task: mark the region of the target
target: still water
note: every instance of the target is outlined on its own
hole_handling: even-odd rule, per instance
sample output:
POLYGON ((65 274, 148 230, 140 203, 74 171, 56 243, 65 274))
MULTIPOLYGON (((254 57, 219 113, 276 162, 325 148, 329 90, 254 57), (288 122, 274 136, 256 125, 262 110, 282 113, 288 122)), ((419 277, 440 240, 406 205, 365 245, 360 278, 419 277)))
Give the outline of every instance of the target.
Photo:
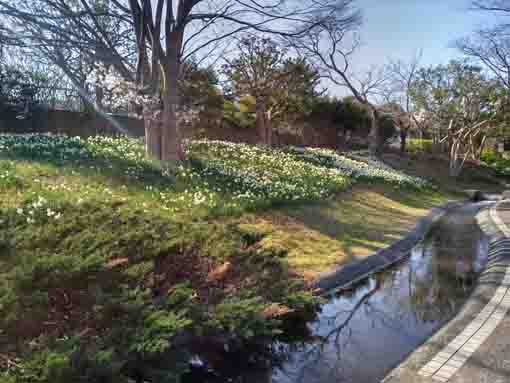
POLYGON ((473 290, 477 276, 484 266, 487 252, 487 240, 479 229, 474 217, 480 205, 470 205, 446 216, 432 227, 424 241, 413 249, 407 260, 389 270, 376 275, 347 291, 340 291, 332 295, 324 305, 316 321, 308 325, 308 335, 304 340, 278 344, 274 347, 279 357, 278 362, 273 362, 271 368, 257 371, 240 371, 228 377, 223 376, 220 381, 274 383, 330 383, 335 382, 376 383, 455 314, 473 290))

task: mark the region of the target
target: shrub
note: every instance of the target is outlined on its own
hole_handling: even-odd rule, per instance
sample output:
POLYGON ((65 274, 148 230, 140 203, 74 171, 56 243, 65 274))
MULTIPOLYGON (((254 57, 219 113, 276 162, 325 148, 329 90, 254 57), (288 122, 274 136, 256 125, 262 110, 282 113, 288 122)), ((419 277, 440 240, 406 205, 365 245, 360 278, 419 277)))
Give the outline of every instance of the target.
POLYGON ((410 153, 418 153, 422 152, 427 153, 432 153, 433 151, 433 144, 432 140, 428 139, 418 139, 414 138, 412 139, 408 139, 407 142, 407 151, 410 153))
POLYGON ((482 152, 481 161, 494 168, 501 174, 506 175, 510 175, 510 159, 503 157, 502 155, 491 149, 487 149, 482 152))

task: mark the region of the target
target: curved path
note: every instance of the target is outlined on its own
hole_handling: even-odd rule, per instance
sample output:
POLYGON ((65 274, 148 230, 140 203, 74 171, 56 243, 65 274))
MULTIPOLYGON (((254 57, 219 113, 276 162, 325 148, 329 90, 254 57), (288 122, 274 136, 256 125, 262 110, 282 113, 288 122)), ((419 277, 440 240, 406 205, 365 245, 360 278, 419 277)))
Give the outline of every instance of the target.
POLYGON ((421 383, 441 382, 464 383, 497 383, 510 382, 510 207, 510 201, 506 200, 497 204, 479 214, 478 219, 480 226, 490 237, 488 265, 480 277, 479 284, 472 296, 458 315, 446 326, 416 351, 384 380, 385 383, 402 383, 406 382, 421 383))

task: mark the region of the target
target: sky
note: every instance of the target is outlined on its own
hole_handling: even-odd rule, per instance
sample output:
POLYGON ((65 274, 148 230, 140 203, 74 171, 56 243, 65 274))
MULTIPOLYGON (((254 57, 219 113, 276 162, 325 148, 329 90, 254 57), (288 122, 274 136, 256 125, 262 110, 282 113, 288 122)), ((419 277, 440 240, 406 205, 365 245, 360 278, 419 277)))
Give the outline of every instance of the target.
MULTIPOLYGON (((361 73, 372 66, 380 65, 391 60, 401 59, 409 62, 420 48, 423 52, 421 64, 430 65, 445 63, 452 59, 460 56, 457 50, 450 45, 454 40, 467 35, 475 29, 492 25, 496 22, 495 16, 470 10, 471 0, 358 0, 358 4, 364 15, 364 21, 361 31, 362 46, 353 58, 353 70, 361 73)), ((332 94, 342 96, 347 94, 344 89, 329 89, 332 94)))

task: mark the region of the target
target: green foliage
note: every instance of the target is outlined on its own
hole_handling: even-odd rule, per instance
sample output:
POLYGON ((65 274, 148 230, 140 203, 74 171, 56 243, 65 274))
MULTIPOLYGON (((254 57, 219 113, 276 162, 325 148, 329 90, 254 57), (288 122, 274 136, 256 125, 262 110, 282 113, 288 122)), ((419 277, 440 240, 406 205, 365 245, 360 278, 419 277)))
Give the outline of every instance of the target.
POLYGON ((336 121, 341 122, 345 131, 354 131, 364 126, 366 127, 370 122, 370 116, 366 108, 358 102, 352 97, 346 97, 341 101, 339 110, 335 118, 336 121))
POLYGON ((482 154, 481 159, 484 163, 488 164, 501 174, 506 175, 510 175, 510 159, 502 156, 502 155, 491 149, 486 149, 482 154))
MULTIPOLYGON (((250 113, 254 113, 254 103, 258 102, 263 111, 274 127, 302 118, 312 112, 314 99, 318 95, 316 90, 320 80, 320 76, 305 60, 287 57, 287 51, 281 48, 272 40, 265 38, 247 38, 240 41, 238 46, 239 54, 236 58, 223 67, 224 73, 230 81, 232 90, 235 96, 241 100, 248 95, 252 100, 248 109, 250 113)), ((240 112, 244 112, 243 107, 240 112)))
POLYGON ((243 100, 246 102, 240 103, 238 107, 234 102, 226 100, 223 107, 223 117, 226 121, 235 126, 241 128, 254 128, 256 120, 254 112, 251 112, 251 106, 247 104, 248 100, 243 100))
POLYGON ((221 110, 223 101, 223 97, 216 87, 219 81, 216 73, 212 67, 205 68, 201 68, 195 60, 191 59, 183 63, 179 83, 180 103, 185 106, 194 105, 205 105, 207 109, 221 110))
POLYGON ((7 110, 13 109, 22 112, 18 105, 22 104, 24 106, 26 101, 34 104, 37 102, 41 87, 49 85, 49 78, 45 73, 40 71, 28 71, 12 65, 0 63, 0 109, 7 110))
POLYGON ((431 153, 433 152, 433 144, 432 140, 428 139, 408 139, 407 142, 407 151, 411 153, 416 153, 420 152, 431 153))
POLYGON ((383 114, 379 119, 379 127, 380 131, 379 133, 381 137, 382 142, 386 143, 389 140, 395 137, 397 133, 397 130, 392 115, 383 114))
POLYGON ((143 321, 143 325, 139 327, 139 331, 135 336, 132 342, 131 350, 144 355, 150 355, 162 353, 168 350, 171 344, 170 341, 179 331, 188 327, 193 323, 192 320, 186 318, 185 312, 178 313, 170 312, 163 310, 153 310, 149 311, 143 321))
POLYGON ((265 307, 259 298, 241 299, 237 298, 227 300, 216 307, 212 317, 209 321, 208 325, 221 331, 231 333, 238 332, 243 340, 250 340, 254 338, 270 338, 280 333, 279 329, 280 321, 273 319, 264 318, 261 313, 265 307))
POLYGON ((358 131, 364 129, 368 132, 370 121, 370 116, 366 108, 363 106, 352 97, 346 97, 340 100, 326 96, 313 97, 310 108, 309 118, 312 120, 325 121, 329 121, 337 126, 341 130, 344 135, 348 132, 358 131))
POLYGON ((450 121, 453 121, 456 129, 472 125, 483 120, 491 119, 496 121, 503 105, 501 101, 504 91, 497 82, 487 78, 480 67, 474 66, 462 61, 452 61, 447 65, 441 65, 422 69, 418 72, 418 76, 412 87, 411 92, 412 99, 418 108, 427 112, 431 119, 430 124, 447 128, 450 121))
POLYGON ((0 190, 12 188, 17 186, 21 186, 21 181, 16 175, 16 167, 14 162, 10 161, 5 161, 0 163, 0 190))
POLYGON ((323 96, 314 98, 312 103, 310 117, 313 118, 324 118, 326 115, 326 119, 334 120, 338 115, 340 107, 341 101, 335 98, 332 98, 328 96, 323 96))
POLYGON ((58 352, 49 351, 38 353, 28 362, 23 366, 25 372, 18 381, 25 382, 36 382, 47 383, 52 382, 63 383, 76 378, 71 369, 69 354, 58 352))
POLYGON ((270 148, 216 141, 195 141, 189 143, 186 149, 189 158, 198 170, 197 177, 205 175, 214 179, 217 186, 221 187, 221 192, 227 192, 245 205, 260 206, 278 203, 319 199, 327 197, 349 185, 349 181, 339 172, 324 169, 302 161, 285 152, 270 148))
POLYGON ((320 81, 320 77, 317 71, 303 59, 290 59, 285 62, 283 66, 283 72, 288 74, 286 83, 280 88, 275 90, 273 96, 273 100, 272 104, 282 110, 271 111, 277 115, 277 123, 290 122, 307 117, 313 112, 315 100, 320 94, 317 90, 320 81))
POLYGON ((339 170, 348 177, 354 180, 373 182, 377 181, 420 189, 430 186, 426 181, 420 178, 410 176, 400 171, 396 170, 385 164, 378 159, 370 156, 365 153, 356 154, 352 153, 341 154, 331 150, 316 148, 307 148, 303 151, 292 148, 287 149, 303 160, 312 163, 325 167, 339 170))

